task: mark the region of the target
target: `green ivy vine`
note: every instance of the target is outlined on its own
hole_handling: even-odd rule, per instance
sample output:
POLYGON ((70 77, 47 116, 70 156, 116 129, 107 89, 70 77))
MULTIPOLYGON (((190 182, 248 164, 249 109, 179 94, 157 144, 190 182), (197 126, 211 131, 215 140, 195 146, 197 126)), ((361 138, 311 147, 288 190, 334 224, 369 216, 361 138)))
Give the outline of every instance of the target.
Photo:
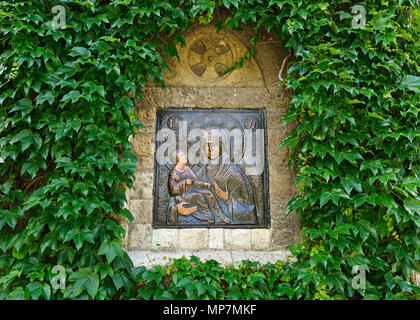
MULTIPOLYGON (((420 244, 420 143, 418 50, 419 46, 419 8, 416 0, 333 1, 277 0, 174 0, 160 1, 138 0, 18 0, 0 2, 0 299, 88 299, 177 298, 316 299, 417 299, 420 289, 411 282, 412 270, 419 270, 420 244), (245 24, 277 33, 287 50, 292 49, 294 53, 285 82, 294 91, 284 123, 297 121, 297 128, 281 145, 291 147, 290 165, 297 167, 299 192, 289 203, 288 212, 296 211, 300 215, 304 242, 289 248, 297 260, 285 264, 265 265, 246 263, 239 270, 222 268, 214 262, 176 260, 170 267, 135 268, 122 246, 125 231, 119 221, 133 218, 125 207, 125 188, 133 186, 131 179, 136 169, 136 158, 127 139, 143 124, 136 118, 134 101, 140 99, 148 78, 164 88, 164 55, 177 56, 176 43, 186 44, 183 36, 192 22, 208 23, 217 19, 217 11, 223 8, 230 11, 230 17, 217 21, 216 28, 239 28, 245 24), (355 289, 352 284, 354 267, 366 269, 366 287, 355 289), (57 265, 64 266, 66 288, 53 286, 57 265), (51 9, 60 4, 65 10, 65 28, 57 27, 53 22, 58 14, 51 9), (365 9, 365 25, 355 24, 352 9, 357 4, 365 9)), ((233 67, 240 67, 256 52, 252 51, 233 67)))

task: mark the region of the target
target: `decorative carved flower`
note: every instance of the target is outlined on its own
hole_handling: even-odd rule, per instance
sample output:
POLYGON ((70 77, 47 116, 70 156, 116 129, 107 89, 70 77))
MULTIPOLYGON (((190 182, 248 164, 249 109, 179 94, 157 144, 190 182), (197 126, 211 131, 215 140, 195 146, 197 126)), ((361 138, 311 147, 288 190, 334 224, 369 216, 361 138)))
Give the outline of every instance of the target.
POLYGON ((223 76, 226 71, 232 66, 234 59, 232 49, 225 39, 218 37, 202 37, 202 38, 195 40, 189 49, 188 56, 188 63, 193 73, 199 77, 206 79, 217 79, 223 76))

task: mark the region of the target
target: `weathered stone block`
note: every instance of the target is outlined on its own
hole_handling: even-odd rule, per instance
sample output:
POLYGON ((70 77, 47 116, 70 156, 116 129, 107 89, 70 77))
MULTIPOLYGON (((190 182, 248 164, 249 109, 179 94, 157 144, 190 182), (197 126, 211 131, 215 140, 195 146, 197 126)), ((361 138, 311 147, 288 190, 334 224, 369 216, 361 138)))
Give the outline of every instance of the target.
POLYGON ((149 199, 150 200, 141 200, 137 199, 135 200, 130 200, 129 205, 129 209, 132 214, 134 218, 134 223, 151 223, 152 219, 153 201, 149 199))
MULTIPOLYGON (((156 117, 156 108, 154 108, 152 103, 146 103, 150 101, 147 101, 147 96, 146 96, 144 101, 140 100, 136 101, 137 113, 138 113, 139 119, 146 127, 154 125, 156 120, 155 115, 156 117)), ((147 91, 147 89, 144 90, 147 91)))
POLYGON ((297 237, 295 230, 291 229, 277 228, 273 228, 273 229, 271 237, 271 243, 270 248, 275 249, 279 249, 283 248, 288 245, 296 243, 297 237))
POLYGON ((153 197, 153 187, 151 183, 150 185, 146 186, 142 186, 138 188, 139 197, 143 199, 152 199, 153 197))
POLYGON ((153 182, 153 172, 148 172, 150 173, 140 173, 136 174, 135 179, 135 183, 139 185, 148 186, 152 184, 153 182))
POLYGON ((150 172, 152 171, 154 167, 154 163, 153 156, 138 156, 136 167, 137 171, 140 172, 150 172))
POLYGON ((130 232, 128 242, 128 249, 131 250, 146 250, 151 249, 152 235, 152 228, 150 224, 132 224, 130 227, 130 232))
MULTIPOLYGON (((293 196, 292 182, 290 173, 286 171, 282 173, 284 174, 273 174, 270 178, 270 186, 274 186, 270 189, 270 196, 277 199, 282 198, 288 198, 293 196)), ((270 173, 272 172, 270 166, 270 173)))
POLYGON ((135 152, 137 156, 153 156, 154 152, 154 139, 152 135, 144 133, 139 133, 133 141, 132 144, 133 151, 135 152))
POLYGON ((178 246, 180 249, 195 250, 201 250, 207 248, 208 244, 208 229, 179 229, 178 246))
POLYGON ((223 249, 224 247, 224 233, 223 229, 210 229, 209 232, 209 248, 212 249, 223 249))
POLYGON ((224 248, 228 250, 232 250, 251 249, 251 229, 224 229, 224 248))
POLYGON ((161 249, 176 248, 178 241, 178 229, 155 229, 152 233, 152 248, 155 249, 161 249))
POLYGON ((135 185, 137 186, 137 190, 138 194, 141 199, 152 199, 153 197, 153 174, 151 171, 150 173, 146 173, 138 174, 136 176, 135 185))
POLYGON ((255 250, 268 250, 270 246, 271 230, 269 229, 252 229, 251 234, 251 248, 255 250))
POLYGON ((140 190, 139 192, 140 187, 134 183, 132 188, 127 190, 127 199, 133 200, 138 199, 140 199, 140 190))
POLYGON ((135 178, 133 182, 133 187, 127 191, 127 194, 130 199, 152 199, 153 197, 153 173, 138 173, 135 178))

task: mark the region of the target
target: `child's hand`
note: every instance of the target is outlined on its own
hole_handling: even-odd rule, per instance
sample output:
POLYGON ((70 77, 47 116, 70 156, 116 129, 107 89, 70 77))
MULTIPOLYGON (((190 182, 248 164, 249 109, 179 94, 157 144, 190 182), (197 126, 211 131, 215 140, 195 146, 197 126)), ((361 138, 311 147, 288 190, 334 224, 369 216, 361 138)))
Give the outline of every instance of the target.
POLYGON ((209 183, 204 183, 204 187, 210 190, 211 188, 211 184, 209 183))

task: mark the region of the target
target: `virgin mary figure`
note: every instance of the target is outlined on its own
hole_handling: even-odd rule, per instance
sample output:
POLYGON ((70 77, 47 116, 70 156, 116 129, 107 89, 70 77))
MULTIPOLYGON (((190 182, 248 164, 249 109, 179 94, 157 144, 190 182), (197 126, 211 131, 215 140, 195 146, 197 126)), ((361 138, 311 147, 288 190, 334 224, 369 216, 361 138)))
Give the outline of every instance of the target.
MULTIPOLYGON (((224 218, 223 223, 236 224, 256 224, 258 223, 253 189, 250 180, 241 168, 235 163, 229 160, 226 164, 216 160, 221 159, 223 150, 222 145, 221 128, 214 127, 204 131, 205 151, 205 156, 211 161, 206 161, 197 172, 195 175, 197 180, 210 186, 209 190, 212 194, 207 197, 216 200, 217 211, 213 209, 216 214, 220 210, 224 218)), ((205 221, 209 221, 208 216, 208 210, 197 204, 186 201, 182 198, 177 198, 171 197, 169 204, 169 215, 168 219, 171 224, 201 224, 205 221)))

